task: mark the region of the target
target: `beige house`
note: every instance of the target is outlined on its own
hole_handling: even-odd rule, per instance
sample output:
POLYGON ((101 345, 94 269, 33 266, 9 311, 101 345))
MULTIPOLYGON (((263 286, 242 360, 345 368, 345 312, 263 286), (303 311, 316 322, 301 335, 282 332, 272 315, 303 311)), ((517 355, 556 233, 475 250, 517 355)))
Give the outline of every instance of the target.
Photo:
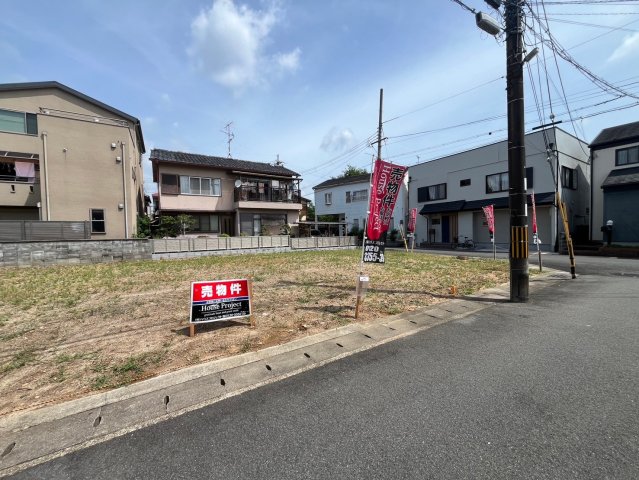
POLYGON ((152 149, 150 157, 153 167, 153 181, 158 183, 157 210, 161 216, 168 215, 188 214, 196 219, 194 233, 217 235, 226 234, 231 236, 246 235, 276 235, 284 232, 286 225, 290 226, 298 223, 302 203, 299 187, 299 174, 280 165, 156 149, 152 149))
POLYGON ((0 84, 0 220, 89 221, 91 226, 91 239, 109 239, 130 238, 136 234, 137 215, 144 213, 143 173, 141 163, 145 150, 141 127, 138 119, 57 82, 47 82, 0 84))

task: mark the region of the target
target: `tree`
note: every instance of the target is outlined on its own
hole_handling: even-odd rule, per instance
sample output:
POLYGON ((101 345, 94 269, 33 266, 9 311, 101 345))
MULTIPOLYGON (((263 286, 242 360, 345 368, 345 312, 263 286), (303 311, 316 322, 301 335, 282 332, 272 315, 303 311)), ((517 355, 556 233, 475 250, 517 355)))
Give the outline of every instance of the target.
POLYGON ((191 230, 197 222, 195 218, 187 214, 179 214, 176 218, 177 222, 179 225, 182 235, 185 235, 187 231, 191 230))
POLYGON ((334 178, 344 178, 361 175, 367 174, 369 173, 365 168, 361 168, 350 165, 348 165, 345 169, 342 173, 342 174, 334 178))
POLYGON ((315 206, 312 201, 309 201, 307 205, 307 213, 306 217, 307 221, 313 221, 315 218, 315 206))

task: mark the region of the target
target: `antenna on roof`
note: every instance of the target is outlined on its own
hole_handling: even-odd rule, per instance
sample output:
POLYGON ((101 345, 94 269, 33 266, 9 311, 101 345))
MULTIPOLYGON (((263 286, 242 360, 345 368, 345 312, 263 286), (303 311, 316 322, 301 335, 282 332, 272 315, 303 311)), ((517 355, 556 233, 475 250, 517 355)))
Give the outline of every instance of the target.
POLYGON ((283 166, 284 164, 284 162, 280 160, 279 155, 278 153, 276 157, 277 158, 275 162, 275 166, 283 166))
POLYGON ((231 151, 231 143, 234 138, 234 134, 231 131, 231 125, 234 123, 231 121, 223 128, 225 129, 220 132, 227 134, 228 154, 228 158, 232 158, 231 151))

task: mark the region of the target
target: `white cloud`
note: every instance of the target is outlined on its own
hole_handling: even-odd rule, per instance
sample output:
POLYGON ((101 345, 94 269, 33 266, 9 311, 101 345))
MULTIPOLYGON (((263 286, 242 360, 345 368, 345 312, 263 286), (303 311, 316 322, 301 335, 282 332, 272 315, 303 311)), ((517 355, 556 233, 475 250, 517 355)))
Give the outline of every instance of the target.
POLYGON ((275 57, 277 63, 282 70, 289 71, 294 71, 298 69, 300 60, 301 50, 297 48, 289 53, 283 54, 277 54, 275 57))
POLYGON ((200 13, 191 26, 192 42, 188 52, 198 69, 206 73, 215 82, 232 89, 237 90, 266 83, 269 76, 284 71, 293 71, 298 68, 301 51, 297 48, 287 54, 279 52, 269 56, 265 51, 266 44, 270 41, 269 36, 273 28, 280 20, 283 13, 275 2, 271 2, 265 11, 251 9, 245 5, 236 6, 233 0, 214 0, 211 8, 200 13))
POLYGON ((612 62, 622 59, 638 52, 639 50, 639 32, 625 38, 622 44, 618 47, 614 51, 607 61, 612 62))
POLYGON ((333 127, 327 132, 322 141, 320 148, 325 151, 330 153, 341 152, 354 143, 354 134, 351 129, 347 128, 343 129, 338 129, 337 127, 333 127))
POLYGON ((167 93, 162 93, 161 96, 162 101, 166 104, 170 104, 171 102, 171 98, 169 94, 167 93))

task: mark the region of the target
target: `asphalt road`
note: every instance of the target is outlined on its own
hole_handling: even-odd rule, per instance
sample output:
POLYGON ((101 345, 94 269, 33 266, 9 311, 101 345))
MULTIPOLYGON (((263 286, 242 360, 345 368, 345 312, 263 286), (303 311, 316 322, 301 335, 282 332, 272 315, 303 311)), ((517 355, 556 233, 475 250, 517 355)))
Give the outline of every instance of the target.
POLYGON ((454 321, 218 403, 159 424, 68 455, 17 474, 12 478, 77 479, 196 479, 371 479, 462 478, 639 479, 639 277, 614 273, 628 268, 628 261, 607 259, 605 272, 597 260, 586 268, 606 275, 585 274, 534 294, 527 304, 500 303, 472 317, 454 321))

